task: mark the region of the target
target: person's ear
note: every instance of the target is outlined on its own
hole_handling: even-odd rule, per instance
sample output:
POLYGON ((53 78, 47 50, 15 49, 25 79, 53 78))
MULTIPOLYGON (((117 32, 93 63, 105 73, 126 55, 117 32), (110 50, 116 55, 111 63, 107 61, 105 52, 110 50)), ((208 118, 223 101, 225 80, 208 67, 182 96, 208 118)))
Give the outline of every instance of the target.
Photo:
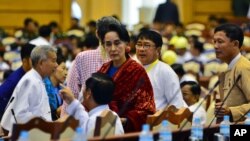
POLYGON ((239 47, 239 41, 238 40, 234 40, 233 44, 234 42, 234 46, 239 47))
POLYGON ((86 92, 86 97, 87 99, 91 98, 92 94, 92 93, 90 89, 89 88, 86 92))
POLYGON ((199 101, 200 95, 194 95, 195 99, 198 101, 199 101))
POLYGON ((22 60, 23 64, 28 63, 29 63, 29 59, 27 58, 23 58, 22 60))
POLYGON ((44 60, 39 60, 38 62, 38 66, 42 66, 44 62, 44 60))
POLYGON ((129 53, 131 49, 131 47, 130 46, 126 46, 125 51, 127 53, 129 53))

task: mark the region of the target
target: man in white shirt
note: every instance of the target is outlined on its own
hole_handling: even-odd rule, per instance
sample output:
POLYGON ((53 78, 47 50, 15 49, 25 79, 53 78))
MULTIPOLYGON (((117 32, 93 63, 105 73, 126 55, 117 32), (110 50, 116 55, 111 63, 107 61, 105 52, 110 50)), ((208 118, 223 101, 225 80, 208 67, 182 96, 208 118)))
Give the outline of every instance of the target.
POLYGON ((153 86, 154 98, 156 106, 156 109, 159 110, 163 109, 170 105, 174 105, 178 108, 183 107, 187 107, 186 103, 184 102, 180 88, 178 76, 176 74, 169 65, 164 63, 158 59, 161 49, 163 42, 162 43, 162 38, 160 34, 154 31, 150 30, 147 30, 140 33, 137 38, 136 45, 136 54, 138 59, 142 64, 146 70, 151 82, 152 86, 153 86))
MULTIPOLYGON (((60 92, 63 99, 68 105, 69 106, 65 109, 68 114, 73 116, 80 121, 80 127, 82 127, 87 137, 93 137, 93 135, 95 128, 96 121, 96 117, 101 115, 103 111, 108 110, 110 110, 108 105, 111 101, 112 100, 115 87, 115 85, 113 81, 110 77, 105 74, 101 73, 93 73, 91 77, 86 80, 86 88, 83 93, 83 101, 82 105, 77 99, 75 99, 74 95, 69 88, 65 87, 60 92), (84 105, 85 107, 82 106, 84 105)), ((116 113, 112 111, 114 115, 116 115, 117 116, 115 124, 115 134, 123 134, 124 132, 122 124, 120 119, 116 113)))
POLYGON ((183 95, 183 97, 185 101, 189 107, 188 107, 191 112, 195 112, 193 114, 193 121, 196 118, 200 118, 201 120, 201 124, 204 125, 205 125, 206 121, 206 112, 204 108, 199 102, 201 91, 200 85, 198 84, 194 81, 185 81, 181 83, 181 88, 183 95))
POLYGON ((56 69, 58 65, 56 61, 57 58, 56 53, 56 49, 49 46, 38 46, 33 49, 31 55, 32 69, 25 74, 18 83, 16 87, 13 92, 12 97, 11 97, 6 110, 1 121, 1 126, 7 131, 11 132, 12 130, 13 123, 24 123, 28 121, 34 117, 40 117, 46 120, 51 121, 51 112, 48 98, 46 90, 42 79, 48 76, 53 73, 56 69))
POLYGON ((36 38, 30 41, 29 43, 34 45, 37 46, 49 46, 51 45, 50 40, 51 40, 50 36, 52 31, 51 30, 50 26, 46 25, 44 25, 40 27, 39 30, 39 37, 36 38))

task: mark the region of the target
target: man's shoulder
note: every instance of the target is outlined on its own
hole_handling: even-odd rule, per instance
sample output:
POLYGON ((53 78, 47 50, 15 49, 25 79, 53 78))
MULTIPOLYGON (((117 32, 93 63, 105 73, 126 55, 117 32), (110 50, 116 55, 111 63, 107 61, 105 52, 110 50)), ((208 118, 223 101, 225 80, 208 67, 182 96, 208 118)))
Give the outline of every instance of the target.
POLYGON ((21 79, 20 82, 24 81, 28 82, 26 81, 29 81, 33 83, 38 82, 36 81, 40 81, 40 80, 35 73, 34 70, 31 70, 26 73, 24 75, 21 79))
POLYGON ((171 67, 167 64, 161 61, 159 61, 156 67, 158 67, 160 71, 165 72, 174 72, 171 67))
POLYGON ((236 62, 236 67, 239 68, 250 68, 250 62, 246 57, 242 56, 241 57, 237 63, 236 62))
POLYGON ((129 62, 131 64, 127 65, 130 66, 126 68, 131 69, 132 67, 132 70, 145 70, 143 66, 136 61, 132 59, 130 59, 129 62))
POLYGON ((77 59, 82 58, 93 56, 97 56, 102 54, 101 53, 99 49, 94 49, 96 50, 90 50, 84 51, 79 53, 76 58, 79 58, 77 59))

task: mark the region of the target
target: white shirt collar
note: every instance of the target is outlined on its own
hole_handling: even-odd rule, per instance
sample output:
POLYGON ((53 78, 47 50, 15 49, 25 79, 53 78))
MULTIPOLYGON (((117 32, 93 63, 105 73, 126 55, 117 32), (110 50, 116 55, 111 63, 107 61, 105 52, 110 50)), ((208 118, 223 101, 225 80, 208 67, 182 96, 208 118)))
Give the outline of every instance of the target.
POLYGON ((109 109, 109 108, 108 104, 104 104, 106 105, 101 105, 96 107, 93 109, 89 111, 89 116, 93 115, 93 114, 98 112, 101 111, 106 110, 104 109, 109 109))
POLYGON ((192 110, 196 109, 197 105, 198 107, 199 102, 198 102, 194 103, 194 104, 189 106, 190 111, 192 112, 194 112, 190 110, 192 109, 192 110))
POLYGON ((43 79, 41 75, 37 72, 37 69, 36 71, 33 67, 30 71, 34 73, 33 74, 37 76, 37 78, 39 78, 42 82, 43 80, 43 79))
POLYGON ((233 68, 233 67, 240 58, 241 56, 240 52, 237 56, 235 56, 233 60, 229 63, 228 68, 229 70, 233 68))

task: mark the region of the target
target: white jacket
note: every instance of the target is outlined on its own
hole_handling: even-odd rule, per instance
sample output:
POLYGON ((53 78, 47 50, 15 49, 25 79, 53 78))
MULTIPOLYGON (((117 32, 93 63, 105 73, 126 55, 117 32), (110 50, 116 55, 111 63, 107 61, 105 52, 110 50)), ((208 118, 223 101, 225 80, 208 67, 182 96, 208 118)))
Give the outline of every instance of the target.
POLYGON ((14 111, 17 122, 18 123, 25 123, 34 117, 40 117, 46 120, 51 121, 51 112, 49 104, 49 102, 46 90, 42 78, 36 70, 32 69, 24 75, 18 83, 14 91, 10 100, 14 97, 13 101, 8 103, 8 106, 2 118, 1 122, 1 126, 5 129, 10 131, 11 133, 12 129, 13 123, 16 123, 14 117, 11 112, 11 108, 14 111))

